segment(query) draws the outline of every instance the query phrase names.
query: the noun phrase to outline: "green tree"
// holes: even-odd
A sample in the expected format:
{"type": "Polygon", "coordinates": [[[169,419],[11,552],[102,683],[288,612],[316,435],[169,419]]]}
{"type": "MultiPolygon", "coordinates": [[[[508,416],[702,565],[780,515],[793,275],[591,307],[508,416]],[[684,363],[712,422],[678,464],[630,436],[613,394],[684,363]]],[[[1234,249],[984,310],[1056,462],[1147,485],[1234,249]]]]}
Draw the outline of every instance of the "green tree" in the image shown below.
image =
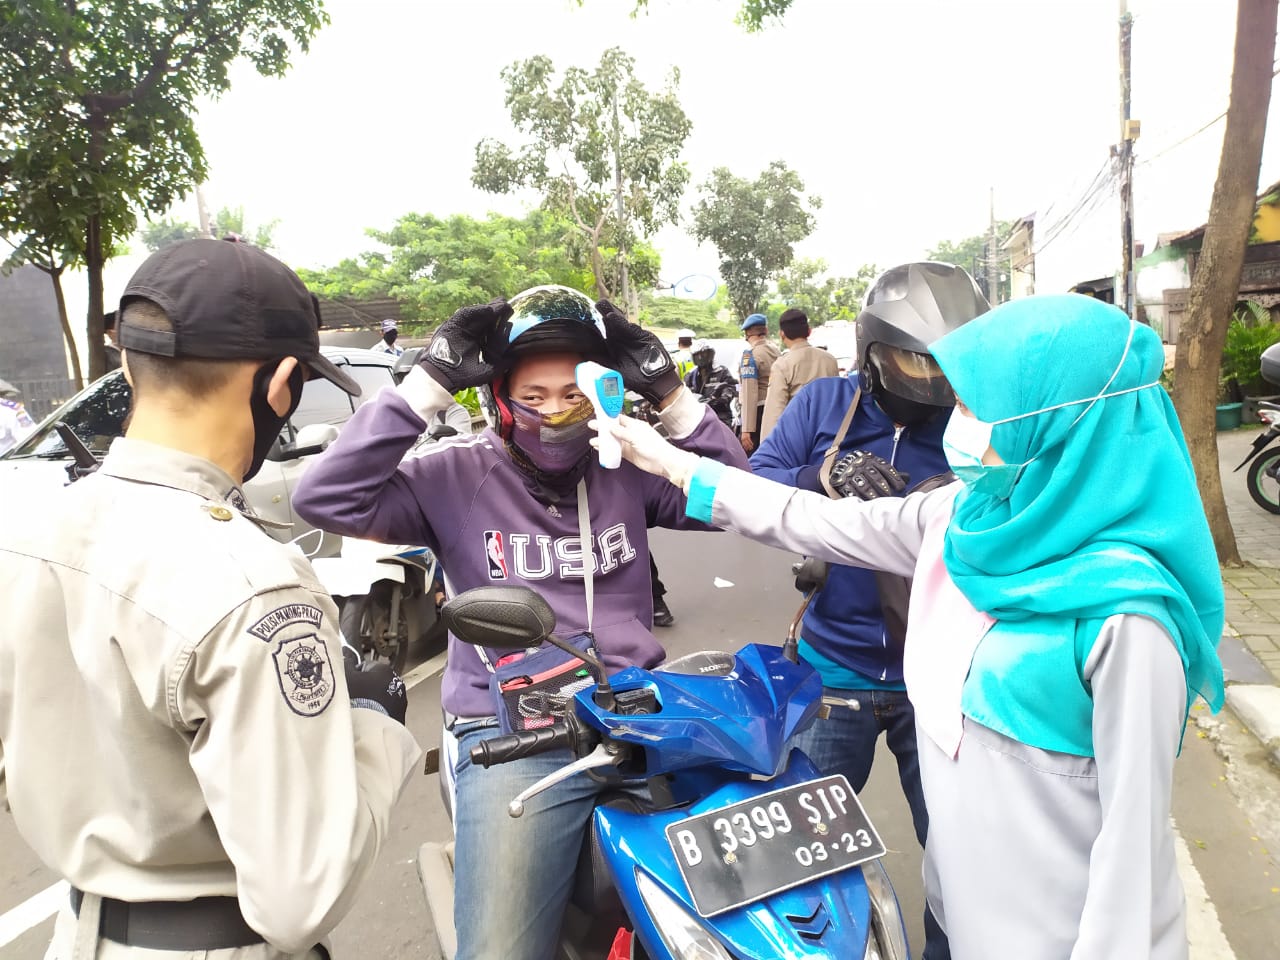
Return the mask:
{"type": "MultiPolygon", "coordinates": [[[[748,32],[757,32],[774,22],[780,22],[794,0],[744,0],[734,20],[748,32]]],[[[634,0],[632,15],[635,16],[648,9],[649,0],[634,0]]],[[[583,5],[587,0],[577,0],[579,5],[583,5]]]]}
{"type": "MultiPolygon", "coordinates": [[[[982,233],[964,239],[956,243],[942,241],[925,255],[927,259],[957,265],[969,272],[987,297],[994,305],[997,301],[987,290],[987,280],[986,276],[988,233],[982,233]]],[[[1008,264],[1008,259],[997,248],[996,253],[997,271],[998,302],[1009,301],[1011,294],[1010,278],[1012,272],[1008,264]]],[[[997,245],[1008,236],[1012,228],[1011,221],[997,221],[995,231],[997,245]]]]}
{"type": "MultiPolygon", "coordinates": [[[[442,219],[430,214],[410,214],[400,218],[389,231],[369,230],[369,235],[388,249],[344,260],[335,267],[319,271],[299,271],[307,285],[317,293],[331,299],[357,299],[391,296],[401,300],[406,318],[436,323],[463,305],[509,296],[534,285],[557,283],[592,292],[593,274],[575,244],[575,227],[558,215],[537,209],[523,219],[493,215],[484,220],[458,215],[442,219]]],[[[633,253],[656,276],[657,253],[644,245],[633,253]]]]}
{"type": "Polygon", "coordinates": [[[266,250],[273,249],[273,235],[280,222],[278,219],[257,225],[251,233],[245,226],[244,206],[233,207],[224,206],[212,218],[211,229],[215,236],[223,236],[233,234],[254,245],[266,250]]]}
{"type": "Polygon", "coordinates": [[[701,196],[693,208],[693,235],[700,241],[711,241],[720,254],[720,273],[737,316],[741,319],[758,309],[769,283],[790,265],[794,257],[794,244],[808,236],[816,226],[813,211],[821,207],[820,197],[803,197],[804,185],[798,174],[779,161],[775,161],[753,182],[737,176],[724,167],[716,168],[701,188],[701,196]]]}
{"type": "Polygon", "coordinates": [[[662,90],[651,93],[634,75],[634,59],[619,48],[606,50],[594,71],[574,66],[566,69],[557,85],[552,60],[542,55],[509,65],[501,72],[512,122],[527,142],[515,148],[491,138],[477,143],[472,182],[479,188],[500,194],[531,187],[542,194],[545,208],[571,221],[586,249],[598,293],[612,299],[619,296],[632,313],[635,306],[630,275],[637,243],[679,217],[679,204],[690,175],[678,158],[692,126],[676,98],[679,74],[673,70],[662,90]],[[616,250],[616,273],[608,268],[604,250],[616,250]]]}
{"type": "Polygon", "coordinates": [[[192,223],[171,217],[165,217],[158,220],[147,222],[139,231],[140,238],[148,250],[154,252],[173,243],[200,236],[199,228],[192,223]]]}
{"type": "MultiPolygon", "coordinates": [[[[776,311],[779,316],[785,308],[792,307],[803,309],[814,327],[831,320],[854,320],[861,307],[861,302],[867,288],[877,273],[875,265],[862,265],[854,277],[827,276],[827,263],[821,259],[796,259],[780,276],[777,283],[777,296],[781,302],[776,311]]],[[[766,312],[776,320],[772,309],[766,312]]]]}
{"type": "Polygon", "coordinates": [[[230,62],[245,57],[264,75],[280,76],[287,70],[292,45],[305,51],[313,34],[328,20],[319,0],[148,0],[28,0],[0,5],[0,102],[6,105],[0,128],[0,197],[31,196],[43,185],[46,195],[59,202],[56,222],[18,208],[0,213],[0,229],[18,251],[51,248],[69,255],[87,268],[89,289],[87,325],[90,377],[100,376],[106,366],[102,343],[102,267],[116,240],[134,232],[139,212],[161,213],[205,175],[205,158],[193,123],[197,99],[228,90],[230,62]]]}

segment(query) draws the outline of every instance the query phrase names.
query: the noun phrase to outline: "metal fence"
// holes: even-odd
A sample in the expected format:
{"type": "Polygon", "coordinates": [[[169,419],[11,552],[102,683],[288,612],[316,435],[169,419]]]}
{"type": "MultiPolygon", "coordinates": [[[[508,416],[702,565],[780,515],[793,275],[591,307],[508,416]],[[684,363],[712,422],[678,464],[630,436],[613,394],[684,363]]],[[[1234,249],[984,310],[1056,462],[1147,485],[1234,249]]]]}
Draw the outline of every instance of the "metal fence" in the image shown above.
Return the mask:
{"type": "Polygon", "coordinates": [[[45,380],[12,380],[12,384],[18,391],[18,398],[24,405],[29,415],[37,422],[41,421],[55,409],[78,392],[75,381],[70,379],[47,379],[45,380]]]}

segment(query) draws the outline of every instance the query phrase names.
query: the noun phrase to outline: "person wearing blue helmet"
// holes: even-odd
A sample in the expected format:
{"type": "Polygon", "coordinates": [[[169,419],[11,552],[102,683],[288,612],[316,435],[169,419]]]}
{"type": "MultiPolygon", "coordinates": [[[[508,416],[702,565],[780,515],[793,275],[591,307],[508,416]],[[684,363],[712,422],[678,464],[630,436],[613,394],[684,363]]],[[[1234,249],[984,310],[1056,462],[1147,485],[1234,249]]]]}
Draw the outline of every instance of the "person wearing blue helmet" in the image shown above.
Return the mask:
{"type": "Polygon", "coordinates": [[[760,432],[773,364],[781,354],[778,348],[769,342],[767,320],[764,314],[754,313],[745,318],[740,327],[748,346],[743,352],[739,366],[739,397],[741,412],[740,440],[743,448],[748,454],[758,447],[760,440],[760,432]]]}
{"type": "MultiPolygon", "coordinates": [[[[305,472],[293,497],[295,511],[320,529],[383,542],[425,544],[436,552],[454,594],[482,585],[525,585],[540,592],[554,612],[560,635],[590,641],[611,672],[633,664],[649,668],[663,661],[666,652],[651,631],[654,616],[647,527],[708,528],[686,517],[680,492],[627,464],[605,470],[589,446],[592,406],[574,380],[581,360],[593,359],[621,373],[625,387],[649,400],[672,439],[681,447],[745,467],[745,457],[731,431],[683,385],[668,352],[653,334],[629,322],[615,307],[568,288],[549,285],[511,298],[463,308],[442,325],[398,388],[386,388],[356,411],[339,438],[305,472]],[[428,423],[460,390],[475,386],[491,428],[475,436],[444,439],[415,460],[401,461],[428,423]]],[[[512,729],[530,729],[550,723],[548,708],[569,694],[569,688],[504,687],[497,672],[510,664],[503,651],[482,649],[451,638],[440,690],[446,729],[442,774],[454,779],[456,960],[551,960],[570,891],[584,828],[602,784],[585,777],[570,778],[532,799],[528,816],[512,820],[506,806],[521,791],[573,759],[566,748],[483,769],[470,763],[472,747],[512,729]]],[[[559,682],[579,682],[573,669],[559,682]]]]}
{"type": "Polygon", "coordinates": [[[920,769],[930,820],[924,867],[926,895],[957,960],[1014,957],[1024,960],[1185,960],[1188,954],[1185,908],[1170,820],[1173,770],[1191,703],[1201,695],[1216,712],[1223,704],[1223,671],[1216,649],[1224,622],[1223,584],[1184,438],[1167,393],[1159,386],[1164,354],[1157,335],[1112,306],[1080,295],[1027,297],[1004,304],[941,338],[929,348],[958,398],[942,441],[957,483],[903,497],[829,499],[675,450],[646,425],[624,418],[615,430],[629,461],[666,477],[687,493],[686,514],[783,549],[912,577],[904,678],[916,715],[920,769]]]}

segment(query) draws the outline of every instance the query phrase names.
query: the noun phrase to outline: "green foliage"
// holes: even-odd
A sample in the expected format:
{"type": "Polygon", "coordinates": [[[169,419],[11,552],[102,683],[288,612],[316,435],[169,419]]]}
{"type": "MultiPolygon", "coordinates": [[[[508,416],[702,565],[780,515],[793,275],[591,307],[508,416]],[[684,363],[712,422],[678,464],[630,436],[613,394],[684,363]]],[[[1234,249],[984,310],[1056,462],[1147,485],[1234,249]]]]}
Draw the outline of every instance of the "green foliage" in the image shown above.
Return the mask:
{"type": "Polygon", "coordinates": [[[861,308],[861,303],[866,290],[878,273],[876,265],[862,265],[854,277],[825,276],[828,264],[821,259],[798,259],[793,261],[778,279],[776,296],[782,302],[765,311],[774,322],[787,307],[804,309],[812,326],[818,326],[830,320],[854,320],[861,308]]]}
{"type": "MultiPolygon", "coordinates": [[[[925,255],[927,259],[957,265],[970,273],[991,302],[995,303],[986,289],[987,232],[963,239],[956,243],[942,241],[925,255]]],[[[1008,301],[1011,295],[1010,269],[1007,256],[997,250],[997,273],[1004,276],[997,281],[1000,302],[1008,301]]],[[[996,244],[1009,236],[1013,223],[1009,221],[996,221],[996,244]]]]}
{"type": "Polygon", "coordinates": [[[149,222],[139,230],[139,235],[144,245],[153,252],[179,241],[193,238],[199,235],[199,228],[189,222],[170,217],[165,217],[158,220],[149,222]]]}
{"type": "Polygon", "coordinates": [[[454,394],[454,399],[459,403],[474,417],[480,416],[482,412],[476,387],[471,387],[454,394]]]}
{"type": "MultiPolygon", "coordinates": [[[[435,325],[462,306],[511,295],[532,286],[556,282],[595,294],[592,272],[582,260],[582,251],[573,244],[573,227],[562,218],[539,209],[522,218],[491,215],[483,221],[459,214],[443,219],[430,214],[407,214],[388,231],[369,230],[369,235],[388,248],[386,252],[371,252],[341,261],[337,266],[317,271],[299,270],[300,276],[313,292],[330,299],[393,297],[401,300],[404,319],[435,325]]],[[[640,262],[657,264],[657,254],[650,247],[643,247],[634,252],[640,262]]]]}
{"type": "Polygon", "coordinates": [[[1238,392],[1244,396],[1264,395],[1274,391],[1262,378],[1260,372],[1260,359],[1263,351],[1280,340],[1280,326],[1269,321],[1250,325],[1237,313],[1228,325],[1226,341],[1221,363],[1221,380],[1231,394],[1238,392]]]}
{"type": "Polygon", "coordinates": [[[794,256],[794,244],[808,236],[816,226],[813,211],[821,207],[820,197],[803,198],[804,185],[799,176],[781,160],[773,162],[754,182],[736,176],[724,167],[716,168],[701,188],[701,196],[693,208],[694,224],[692,233],[700,241],[712,241],[720,255],[720,275],[724,280],[734,312],[741,319],[758,310],[769,283],[790,265],[794,256]]]}
{"type": "Polygon", "coordinates": [[[713,301],[688,300],[672,296],[645,296],[642,300],[640,319],[641,325],[677,329],[687,327],[700,337],[713,338],[731,338],[739,336],[740,332],[733,323],[719,319],[720,307],[713,301]]]}
{"type": "Polygon", "coordinates": [[[612,297],[619,288],[623,263],[630,272],[646,269],[638,258],[637,237],[648,237],[665,224],[676,222],[689,171],[678,158],[692,126],[676,98],[679,73],[673,70],[662,90],[652,94],[634,75],[634,60],[618,47],[606,50],[594,72],[575,66],[567,68],[556,86],[554,64],[544,54],[511,64],[501,72],[512,122],[526,141],[516,148],[489,138],[476,144],[473,185],[490,192],[505,193],[529,187],[543,194],[544,208],[565,218],[575,227],[602,296],[612,297]],[[607,266],[605,248],[612,248],[615,268],[607,266]]]}
{"type": "Polygon", "coordinates": [[[233,233],[246,241],[265,250],[272,250],[274,230],[279,226],[279,219],[262,224],[258,224],[252,232],[246,229],[245,222],[244,209],[242,205],[234,208],[223,206],[211,220],[211,230],[215,236],[221,237],[233,233]]]}
{"type": "Polygon", "coordinates": [[[287,70],[292,49],[306,50],[312,36],[328,20],[319,0],[102,0],[90,4],[56,0],[27,0],[0,4],[0,102],[5,105],[0,128],[0,232],[15,249],[9,262],[22,262],[51,253],[64,264],[83,262],[89,268],[89,341],[95,348],[89,375],[101,373],[102,264],[115,239],[132,234],[140,212],[162,213],[205,175],[205,160],[194,122],[197,102],[229,89],[229,64],[240,57],[249,60],[262,75],[279,76],[287,70]]]}
{"type": "MultiPolygon", "coordinates": [[[[794,0],[744,0],[734,19],[736,23],[748,32],[758,32],[775,22],[780,22],[787,11],[791,6],[794,0]]],[[[650,0],[634,0],[632,15],[634,17],[647,10],[650,0]]],[[[581,7],[587,0],[575,0],[581,7]]]]}

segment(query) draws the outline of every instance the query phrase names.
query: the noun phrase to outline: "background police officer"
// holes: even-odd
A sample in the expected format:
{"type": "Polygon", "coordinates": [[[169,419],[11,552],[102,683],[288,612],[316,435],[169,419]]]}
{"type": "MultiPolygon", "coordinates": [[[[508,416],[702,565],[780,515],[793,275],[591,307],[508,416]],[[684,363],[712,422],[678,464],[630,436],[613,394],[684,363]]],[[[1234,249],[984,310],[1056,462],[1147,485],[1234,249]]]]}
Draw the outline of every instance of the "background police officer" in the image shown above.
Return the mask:
{"type": "Polygon", "coordinates": [[[246,507],[240,483],[256,474],[310,377],[322,376],[354,396],[360,388],[319,353],[316,303],[291,270],[251,245],[199,238],[174,245],[149,257],[127,286],[118,312],[125,373],[135,392],[130,424],[95,474],[59,491],[0,535],[0,585],[9,618],[0,640],[0,799],[7,799],[20,833],[45,863],[71,883],[72,897],[58,918],[49,958],[205,956],[219,960],[328,956],[320,942],[348,910],[386,835],[391,810],[421,752],[404,726],[405,686],[385,665],[366,671],[344,665],[334,606],[301,553],[268,537],[246,507]]]}
{"type": "Polygon", "coordinates": [[[768,393],[773,363],[779,358],[779,351],[767,338],[767,318],[762,314],[757,313],[749,316],[742,322],[741,329],[748,346],[742,354],[739,369],[739,396],[742,420],[740,434],[741,443],[745,451],[750,454],[760,443],[760,427],[763,417],[765,400],[768,393]]]}

